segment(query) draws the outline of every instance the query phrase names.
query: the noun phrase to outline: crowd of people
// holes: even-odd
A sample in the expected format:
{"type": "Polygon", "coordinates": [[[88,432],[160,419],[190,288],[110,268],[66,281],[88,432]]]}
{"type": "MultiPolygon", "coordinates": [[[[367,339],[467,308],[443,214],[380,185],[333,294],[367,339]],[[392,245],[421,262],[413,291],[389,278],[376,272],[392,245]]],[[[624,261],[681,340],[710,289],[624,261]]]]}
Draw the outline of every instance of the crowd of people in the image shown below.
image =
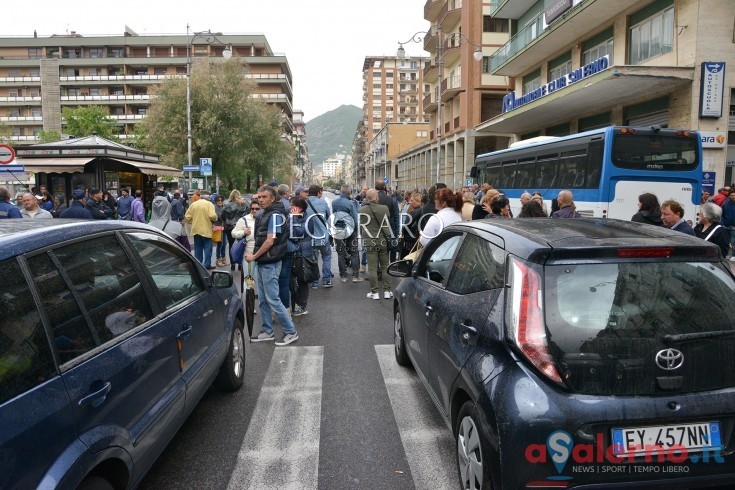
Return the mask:
{"type": "MultiPolygon", "coordinates": [[[[235,189],[224,195],[213,195],[207,190],[195,190],[188,201],[182,188],[171,194],[160,185],[154,195],[147,214],[140,190],[123,189],[117,198],[97,188],[73,190],[68,207],[59,197],[51,197],[44,187],[19,194],[16,205],[11,204],[8,188],[0,186],[0,218],[37,219],[67,218],[88,219],[115,219],[146,222],[166,233],[190,250],[209,271],[218,267],[242,268],[242,276],[253,276],[262,320],[261,331],[252,337],[253,342],[275,340],[274,319],[280,324],[283,333],[275,345],[287,345],[299,339],[293,318],[308,314],[309,289],[333,288],[332,252],[336,253],[339,279],[341,283],[369,281],[368,300],[391,299],[393,295],[388,275],[382,273],[390,263],[427,245],[444,227],[459,221],[514,218],[508,198],[486,183],[455,191],[440,183],[423,192],[390,193],[383,181],[377,181],[372,189],[366,186],[354,194],[350,186],[344,184],[330,205],[323,197],[323,188],[317,185],[296,188],[293,193],[288,185],[273,183],[260,187],[250,203],[235,189]],[[238,240],[244,240],[243,262],[230,260],[230,251],[238,240]],[[303,279],[304,258],[316,265],[318,278],[303,279]]],[[[684,207],[673,199],[660,202],[654,193],[642,193],[638,199],[638,209],[630,221],[664,227],[701,238],[719,245],[723,256],[735,261],[735,187],[722,187],[714,197],[703,193],[698,222],[694,227],[684,218],[684,207]]],[[[521,208],[517,218],[580,218],[571,190],[560,190],[548,208],[541,193],[525,193],[520,197],[521,208]]],[[[241,282],[241,291],[249,286],[241,282]]]]}

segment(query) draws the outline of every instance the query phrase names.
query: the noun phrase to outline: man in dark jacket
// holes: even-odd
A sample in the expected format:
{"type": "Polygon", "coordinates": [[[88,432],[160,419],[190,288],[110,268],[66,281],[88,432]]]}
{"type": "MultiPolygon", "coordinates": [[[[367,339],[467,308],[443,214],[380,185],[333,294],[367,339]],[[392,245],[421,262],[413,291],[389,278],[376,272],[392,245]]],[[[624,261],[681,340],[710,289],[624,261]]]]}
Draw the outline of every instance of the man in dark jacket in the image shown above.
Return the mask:
{"type": "Polygon", "coordinates": [[[179,222],[183,221],[185,214],[184,207],[182,201],[178,192],[176,192],[172,201],[171,202],[171,207],[170,218],[172,221],[179,222]]]}
{"type": "Polygon", "coordinates": [[[85,204],[85,208],[92,214],[93,218],[102,220],[111,219],[114,217],[114,212],[106,205],[102,199],[102,191],[98,188],[91,188],[90,191],[89,199],[85,204]]]}
{"type": "Polygon", "coordinates": [[[277,199],[276,191],[271,186],[263,186],[258,189],[257,197],[263,212],[256,220],[254,252],[244,254],[244,259],[248,262],[256,261],[258,263],[256,283],[258,287],[260,317],[263,323],[260,333],[252,338],[253,343],[274,340],[274,333],[272,316],[273,312],[280,323],[284,335],[276,342],[276,346],[285,346],[299,339],[294,323],[279,296],[279,279],[283,258],[288,254],[288,244],[289,232],[287,224],[287,213],[281,201],[277,199]]]}
{"type": "Polygon", "coordinates": [[[91,220],[94,219],[92,213],[85,208],[85,191],[81,189],[75,189],[72,193],[72,200],[69,207],[61,213],[60,218],[85,219],[91,220]]]}
{"type": "Polygon", "coordinates": [[[341,186],[341,195],[332,201],[332,205],[335,246],[338,256],[338,264],[341,282],[347,282],[347,268],[352,267],[352,282],[360,282],[359,276],[358,235],[358,228],[357,203],[350,196],[351,191],[349,185],[346,184],[341,186]]]}
{"type": "Polygon", "coordinates": [[[10,193],[7,187],[3,186],[0,186],[0,219],[21,219],[22,217],[20,211],[17,206],[12,205],[9,201],[10,201],[10,193]]]}
{"type": "MultiPolygon", "coordinates": [[[[389,210],[389,219],[391,231],[391,240],[399,236],[400,216],[397,201],[386,193],[386,185],[382,180],[378,180],[375,185],[375,189],[378,193],[378,203],[386,206],[389,210]]],[[[397,249],[391,248],[389,243],[389,247],[388,251],[390,260],[396,260],[397,249]]]]}
{"type": "Polygon", "coordinates": [[[129,193],[129,189],[123,188],[121,191],[121,196],[118,198],[117,203],[118,219],[123,220],[132,220],[131,209],[133,199],[129,193]]]}

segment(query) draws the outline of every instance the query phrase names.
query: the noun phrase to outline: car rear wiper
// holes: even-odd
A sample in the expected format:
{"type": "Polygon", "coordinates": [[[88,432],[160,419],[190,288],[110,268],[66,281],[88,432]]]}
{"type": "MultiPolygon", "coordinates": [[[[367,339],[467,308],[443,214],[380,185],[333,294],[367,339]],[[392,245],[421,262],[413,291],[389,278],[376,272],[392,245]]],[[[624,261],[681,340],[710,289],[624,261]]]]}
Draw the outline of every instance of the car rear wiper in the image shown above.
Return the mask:
{"type": "Polygon", "coordinates": [[[702,332],[692,333],[688,333],[672,335],[666,335],[662,338],[665,343],[674,342],[679,342],[683,341],[705,339],[731,335],[735,334],[735,330],[722,330],[718,331],[702,332]]]}

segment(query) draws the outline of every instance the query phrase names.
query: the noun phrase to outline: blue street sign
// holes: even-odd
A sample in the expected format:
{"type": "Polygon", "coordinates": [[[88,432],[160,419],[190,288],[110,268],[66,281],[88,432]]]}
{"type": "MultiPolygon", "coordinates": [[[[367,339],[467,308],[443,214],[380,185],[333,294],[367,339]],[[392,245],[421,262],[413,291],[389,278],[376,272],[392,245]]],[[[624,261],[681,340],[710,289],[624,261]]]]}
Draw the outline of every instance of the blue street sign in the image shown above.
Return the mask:
{"type": "Polygon", "coordinates": [[[473,179],[466,179],[466,186],[468,186],[468,187],[472,185],[473,185],[473,179]]]}
{"type": "Polygon", "coordinates": [[[200,167],[196,165],[184,165],[183,167],[183,171],[193,172],[194,171],[199,171],[200,167]]]}
{"type": "Polygon", "coordinates": [[[386,175],[383,179],[384,183],[387,184],[389,183],[389,179],[386,175]]]}
{"type": "Polygon", "coordinates": [[[0,172],[24,172],[24,165],[0,165],[0,172]]]}
{"type": "Polygon", "coordinates": [[[710,192],[710,195],[715,196],[715,184],[716,172],[708,171],[703,173],[702,185],[703,189],[710,192]]]}
{"type": "Polygon", "coordinates": [[[212,159],[210,158],[201,158],[199,159],[200,165],[200,169],[199,169],[202,176],[212,176],[212,159]]]}

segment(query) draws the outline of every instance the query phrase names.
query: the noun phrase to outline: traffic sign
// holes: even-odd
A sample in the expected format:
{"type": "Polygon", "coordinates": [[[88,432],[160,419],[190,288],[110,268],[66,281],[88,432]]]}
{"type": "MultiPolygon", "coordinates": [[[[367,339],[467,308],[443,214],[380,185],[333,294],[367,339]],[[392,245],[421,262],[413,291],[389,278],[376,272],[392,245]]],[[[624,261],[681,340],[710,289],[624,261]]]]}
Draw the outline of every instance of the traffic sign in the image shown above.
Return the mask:
{"type": "Polygon", "coordinates": [[[183,167],[183,171],[193,172],[194,171],[199,171],[200,167],[196,165],[184,165],[183,167]]]}
{"type": "Polygon", "coordinates": [[[199,159],[200,165],[200,172],[202,176],[211,176],[212,174],[212,159],[210,158],[201,158],[199,159]]]}
{"type": "Polygon", "coordinates": [[[384,183],[387,184],[389,183],[389,179],[386,175],[383,179],[384,183]]]}
{"type": "Polygon", "coordinates": [[[25,172],[24,167],[24,165],[11,165],[3,164],[3,165],[0,169],[0,173],[11,172],[15,173],[16,172],[25,172]]]}
{"type": "Polygon", "coordinates": [[[0,164],[5,165],[11,163],[15,160],[15,151],[10,145],[4,144],[0,144],[0,164]]]}

